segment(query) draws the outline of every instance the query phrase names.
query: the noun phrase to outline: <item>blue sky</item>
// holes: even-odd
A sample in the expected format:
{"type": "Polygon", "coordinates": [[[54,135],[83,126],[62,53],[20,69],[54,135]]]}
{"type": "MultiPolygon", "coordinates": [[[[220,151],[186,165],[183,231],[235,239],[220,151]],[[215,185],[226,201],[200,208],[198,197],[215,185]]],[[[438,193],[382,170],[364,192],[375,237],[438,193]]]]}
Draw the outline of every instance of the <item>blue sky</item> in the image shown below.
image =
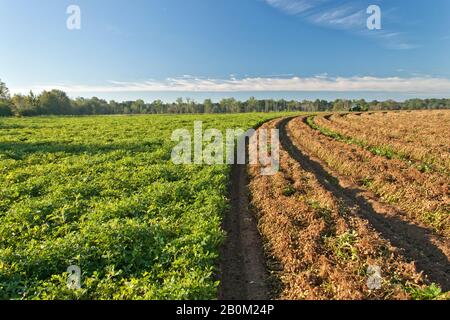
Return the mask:
{"type": "Polygon", "coordinates": [[[450,97],[450,0],[407,0],[363,1],[338,0],[98,0],[0,0],[0,26],[2,33],[0,44],[0,78],[15,92],[40,91],[44,89],[57,88],[67,91],[71,96],[98,96],[103,98],[121,100],[143,98],[148,101],[158,98],[169,101],[179,96],[201,100],[207,97],[218,99],[232,96],[242,99],[252,96],[264,98],[321,98],[332,99],[339,97],[377,99],[421,97],[450,97]],[[366,24],[369,14],[365,11],[369,5],[379,5],[382,13],[382,30],[368,30],[366,24]],[[67,7],[73,4],[81,8],[81,30],[69,31],[66,27],[67,7]]]}

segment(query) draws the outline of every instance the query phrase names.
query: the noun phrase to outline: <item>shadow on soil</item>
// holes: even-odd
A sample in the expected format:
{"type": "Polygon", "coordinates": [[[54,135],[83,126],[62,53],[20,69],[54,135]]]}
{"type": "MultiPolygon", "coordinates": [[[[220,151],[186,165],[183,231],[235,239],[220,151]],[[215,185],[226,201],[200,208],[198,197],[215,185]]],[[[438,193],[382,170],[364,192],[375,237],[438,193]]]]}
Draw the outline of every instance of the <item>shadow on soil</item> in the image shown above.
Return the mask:
{"type": "Polygon", "coordinates": [[[0,154],[3,154],[11,159],[20,160],[27,156],[34,154],[43,154],[64,153],[72,155],[86,154],[93,155],[102,154],[115,151],[142,152],[153,152],[162,147],[163,143],[159,141],[149,142],[142,142],[129,144],[121,143],[93,144],[78,144],[71,142],[66,143],[47,141],[49,142],[0,142],[0,154]]]}

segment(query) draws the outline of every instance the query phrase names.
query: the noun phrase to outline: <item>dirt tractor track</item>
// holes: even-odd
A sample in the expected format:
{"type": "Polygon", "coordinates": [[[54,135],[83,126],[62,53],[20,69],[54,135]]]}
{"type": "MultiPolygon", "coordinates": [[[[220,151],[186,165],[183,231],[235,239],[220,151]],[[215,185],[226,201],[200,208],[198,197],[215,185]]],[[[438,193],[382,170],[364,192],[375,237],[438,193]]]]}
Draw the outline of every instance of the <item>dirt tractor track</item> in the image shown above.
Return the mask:
{"type": "Polygon", "coordinates": [[[223,227],[227,234],[226,241],[221,252],[221,261],[220,265],[221,273],[221,286],[219,292],[219,299],[224,300],[264,300],[268,298],[268,289],[266,285],[267,276],[263,249],[261,240],[258,231],[255,216],[250,212],[248,190],[248,179],[245,165],[236,165],[232,167],[231,208],[223,223],[223,227]]]}
{"type": "MultiPolygon", "coordinates": [[[[447,238],[437,235],[428,229],[403,219],[404,214],[396,207],[382,203],[376,195],[353,184],[349,180],[332,170],[322,161],[295,143],[289,125],[295,118],[290,117],[272,121],[275,127],[280,130],[281,150],[286,152],[291,161],[296,163],[305,171],[313,175],[323,189],[330,193],[338,200],[350,209],[350,215],[367,222],[369,226],[401,254],[408,263],[413,262],[418,273],[422,273],[429,281],[438,284],[444,292],[450,290],[450,278],[449,247],[447,238]]],[[[271,297],[278,298],[270,292],[267,262],[264,252],[265,245],[261,239],[266,240],[258,221],[259,213],[250,211],[253,196],[248,187],[251,179],[245,166],[234,166],[232,172],[231,209],[224,222],[224,228],[227,233],[227,239],[222,251],[220,279],[221,283],[219,299],[242,299],[255,300],[271,297]]],[[[307,121],[305,116],[302,120],[307,121]]]]}

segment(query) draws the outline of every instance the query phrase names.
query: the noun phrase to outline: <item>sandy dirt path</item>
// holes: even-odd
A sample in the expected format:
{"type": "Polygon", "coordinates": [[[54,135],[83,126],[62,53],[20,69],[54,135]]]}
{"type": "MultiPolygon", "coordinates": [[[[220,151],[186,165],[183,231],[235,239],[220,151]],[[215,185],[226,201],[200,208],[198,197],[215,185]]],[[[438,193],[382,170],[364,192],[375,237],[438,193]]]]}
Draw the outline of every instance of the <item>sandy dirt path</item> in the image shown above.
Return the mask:
{"type": "Polygon", "coordinates": [[[267,274],[263,246],[257,226],[256,218],[250,210],[249,206],[248,179],[246,165],[234,165],[232,169],[231,202],[231,207],[224,220],[223,227],[227,235],[226,241],[221,250],[220,269],[220,273],[219,277],[221,282],[219,289],[219,300],[264,300],[269,298],[267,283],[267,274]]]}

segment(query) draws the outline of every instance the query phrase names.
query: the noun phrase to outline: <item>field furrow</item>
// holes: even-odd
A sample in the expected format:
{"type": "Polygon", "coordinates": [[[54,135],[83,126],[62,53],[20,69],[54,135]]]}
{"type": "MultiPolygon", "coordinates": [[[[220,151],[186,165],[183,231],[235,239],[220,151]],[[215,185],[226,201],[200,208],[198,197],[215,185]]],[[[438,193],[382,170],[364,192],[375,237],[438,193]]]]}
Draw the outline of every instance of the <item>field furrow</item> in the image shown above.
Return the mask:
{"type": "MultiPolygon", "coordinates": [[[[390,238],[399,231],[409,231],[402,222],[396,222],[396,229],[379,230],[381,224],[387,229],[392,221],[377,212],[377,223],[368,219],[368,212],[376,212],[369,203],[360,201],[356,195],[338,186],[335,178],[324,171],[322,167],[301,153],[293,143],[287,128],[288,119],[272,121],[263,127],[280,129],[282,144],[280,155],[280,172],[273,176],[259,176],[259,166],[250,166],[249,173],[251,179],[250,188],[253,206],[258,214],[259,228],[264,239],[269,268],[273,277],[272,287],[277,298],[290,299],[403,299],[411,297],[430,280],[422,278],[420,271],[426,268],[431,279],[448,286],[446,271],[441,268],[433,273],[433,262],[441,263],[447,258],[441,252],[430,264],[422,257],[419,269],[412,263],[409,255],[416,257],[425,252],[409,244],[409,251],[396,245],[402,244],[406,247],[407,237],[401,243],[390,238]],[[367,271],[369,266],[382,266],[383,274],[383,289],[372,291],[367,288],[367,271]]],[[[429,244],[428,249],[433,248],[433,252],[438,251],[433,244],[429,244]]],[[[422,238],[414,240],[424,241],[425,234],[422,238]]]]}
{"type": "Polygon", "coordinates": [[[325,117],[320,116],[315,118],[316,124],[321,127],[344,137],[351,142],[367,147],[388,157],[402,159],[417,165],[420,170],[425,172],[430,171],[440,172],[447,175],[450,173],[450,151],[448,145],[448,135],[450,131],[450,112],[446,110],[424,112],[380,113],[364,114],[360,116],[350,115],[333,115],[325,117]]]}
{"type": "Polygon", "coordinates": [[[290,130],[297,138],[298,143],[306,150],[314,154],[325,162],[331,168],[340,174],[346,177],[354,184],[360,187],[374,192],[382,201],[395,206],[402,210],[406,219],[420,226],[433,229],[437,234],[449,236],[450,232],[450,223],[449,210],[450,206],[448,177],[437,173],[423,173],[417,168],[406,163],[402,160],[396,159],[389,159],[383,156],[376,155],[372,152],[358,146],[352,145],[313,129],[308,122],[308,118],[297,118],[290,123],[290,130]]]}

